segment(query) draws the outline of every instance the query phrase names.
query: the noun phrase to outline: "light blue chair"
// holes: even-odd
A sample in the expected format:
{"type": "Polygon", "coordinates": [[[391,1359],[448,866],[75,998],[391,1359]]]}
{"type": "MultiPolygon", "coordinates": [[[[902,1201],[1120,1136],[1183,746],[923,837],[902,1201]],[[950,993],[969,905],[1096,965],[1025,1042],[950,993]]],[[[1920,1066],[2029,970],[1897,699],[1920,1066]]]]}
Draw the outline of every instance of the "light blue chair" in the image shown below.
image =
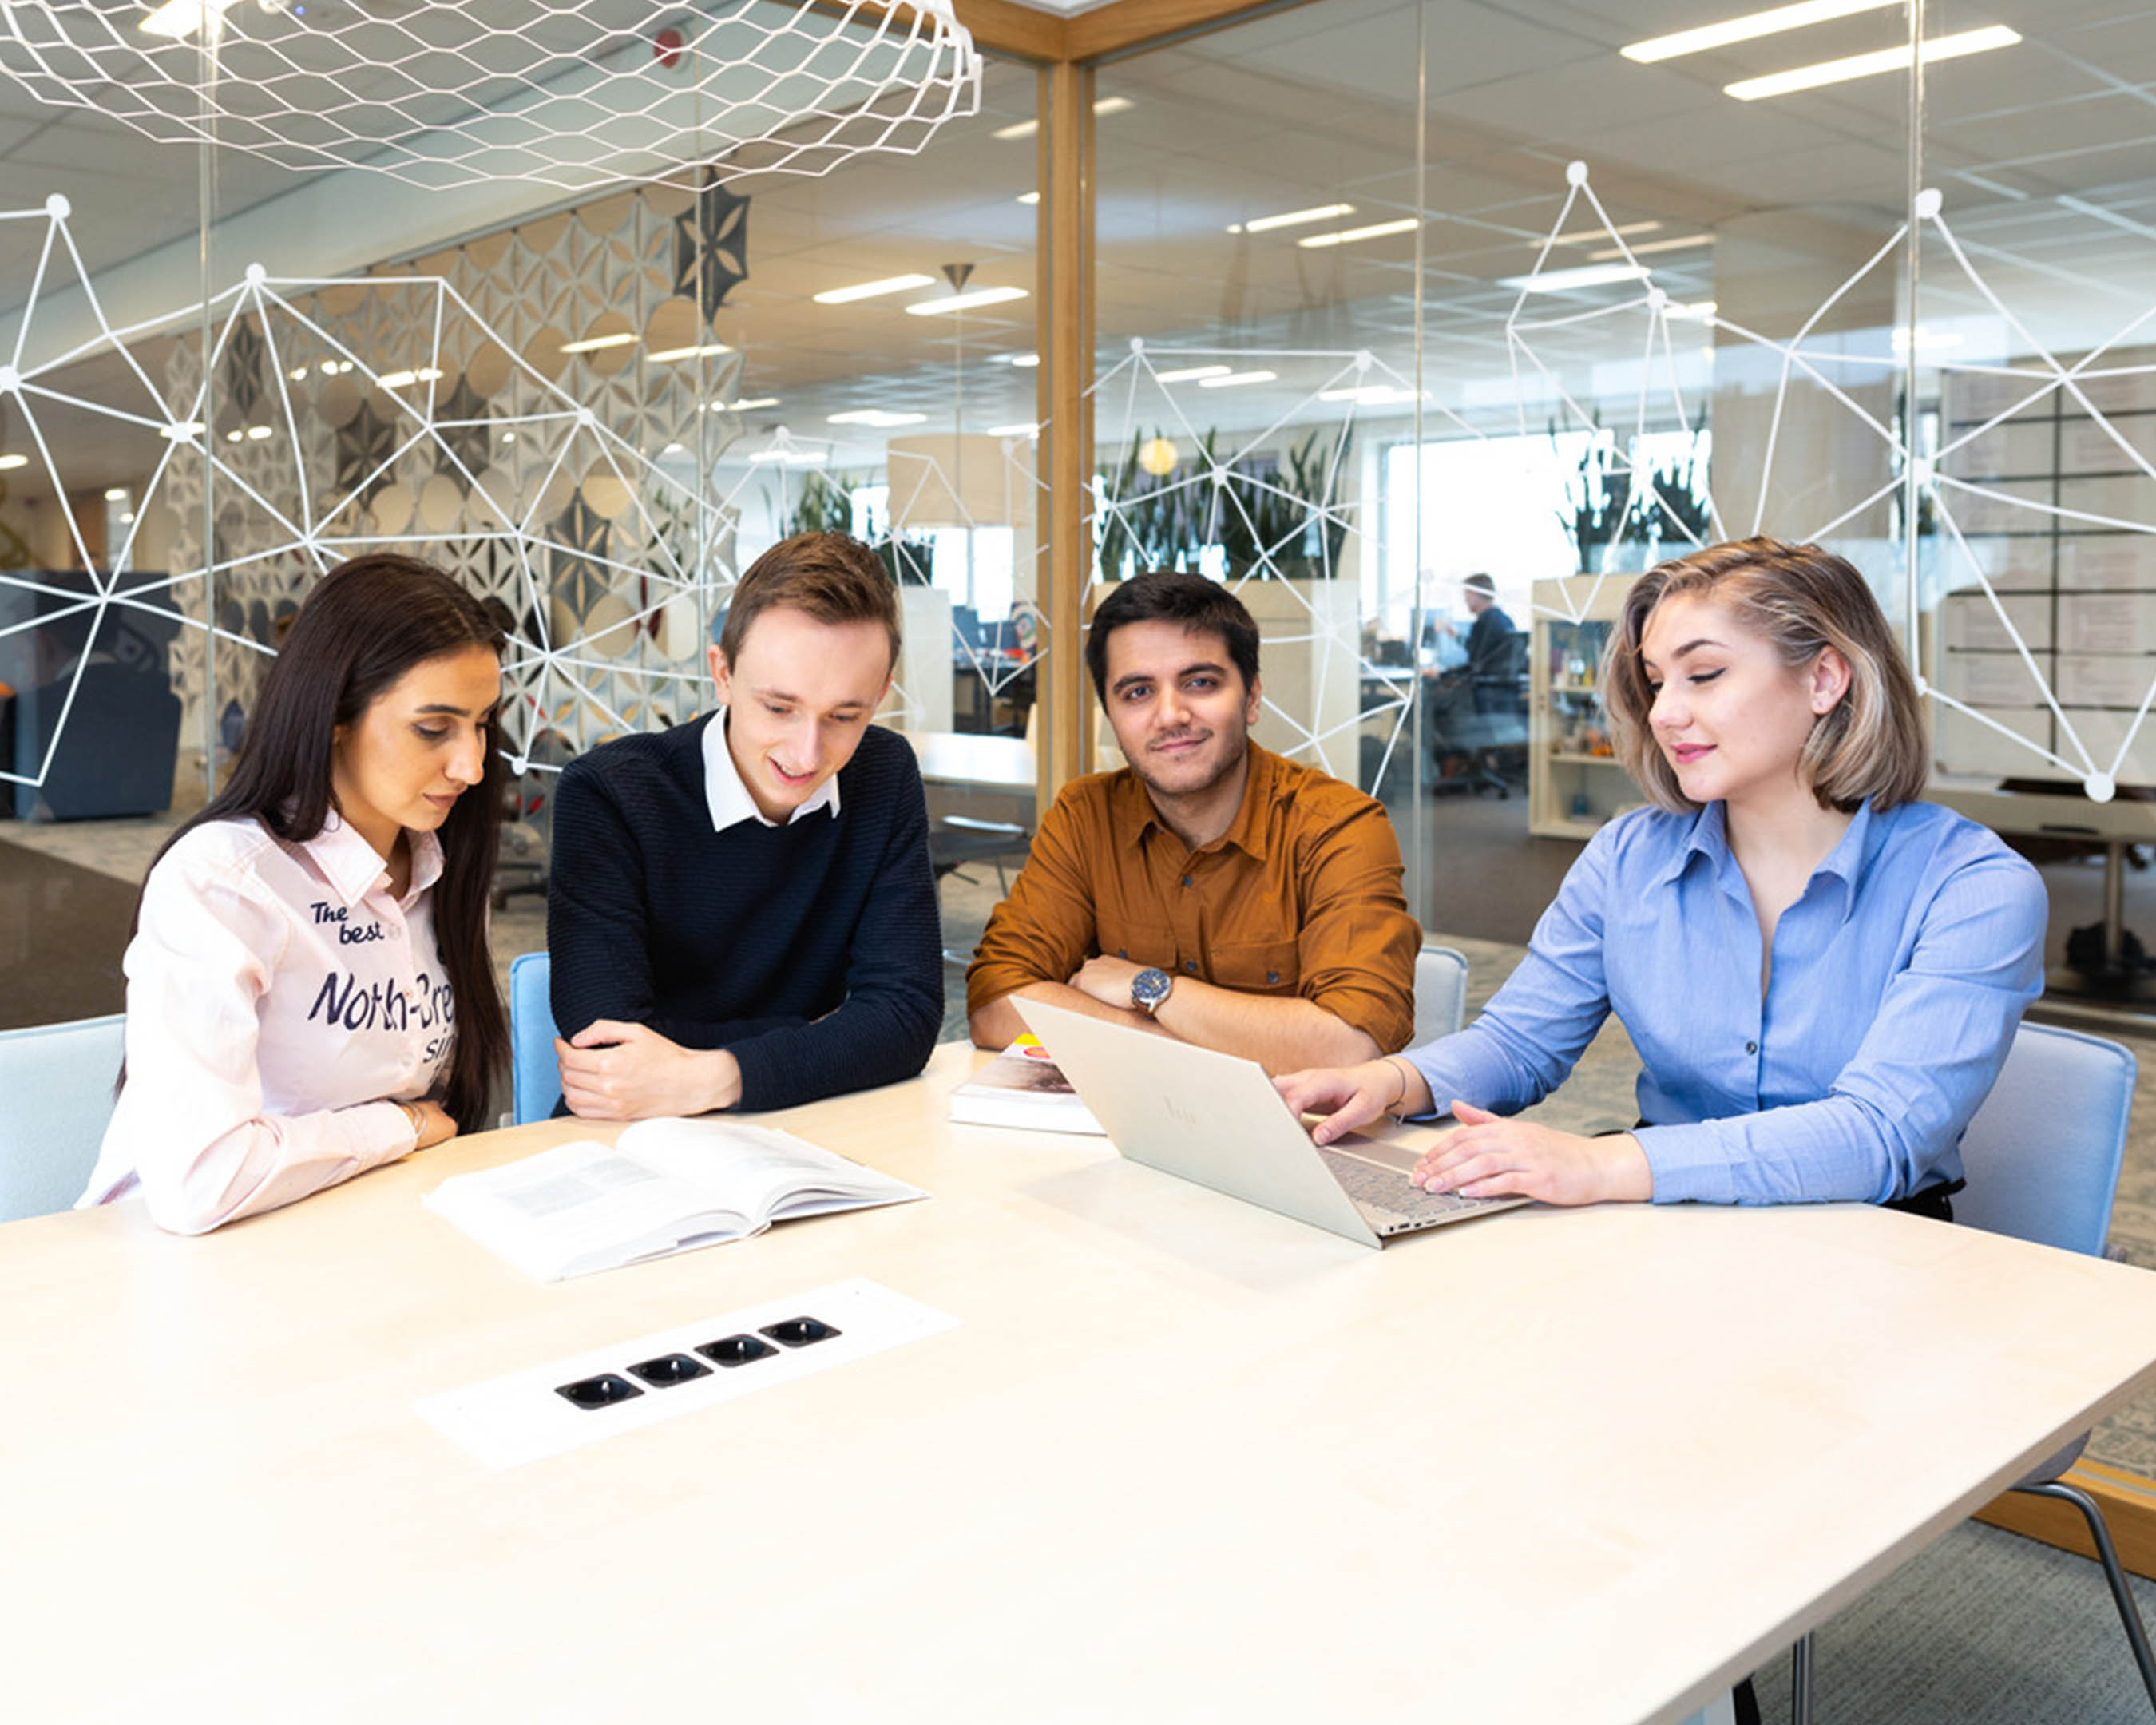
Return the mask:
{"type": "Polygon", "coordinates": [[[509,1009],[511,1044],[512,1124],[519,1125],[550,1118],[562,1095],[558,1063],[553,1046],[557,1031],[550,999],[551,956],[543,951],[517,955],[510,966],[509,1009]]]}
{"type": "Polygon", "coordinates": [[[1418,1046],[1460,1029],[1463,1021],[1469,967],[1467,958],[1455,948],[1425,943],[1418,952],[1415,968],[1414,1045],[1418,1046]]]}
{"type": "MultiPolygon", "coordinates": [[[[1964,1136],[1962,1152],[1967,1187],[1953,1199],[1955,1223],[2088,1255],[2103,1255],[2123,1155],[2137,1071],[2136,1056],[2116,1042],[2062,1029],[2024,1022],[1997,1081],[1964,1136]]],[[[2156,1662],[2099,1504],[2090,1494],[2061,1479],[2088,1442],[2085,1433],[2024,1477],[2013,1489],[2067,1502],[2082,1513],[2105,1574],[2150,1703],[2156,1711],[2156,1662]]],[[[1801,1725],[1810,1717],[1812,1637],[1797,1644],[1793,1676],[1793,1716],[1801,1725]]]]}
{"type": "Polygon", "coordinates": [[[0,1223],[50,1214],[71,1207],[89,1181],[114,1105],[116,1084],[124,1057],[124,1014],[83,1020],[0,1031],[0,1223]]]}

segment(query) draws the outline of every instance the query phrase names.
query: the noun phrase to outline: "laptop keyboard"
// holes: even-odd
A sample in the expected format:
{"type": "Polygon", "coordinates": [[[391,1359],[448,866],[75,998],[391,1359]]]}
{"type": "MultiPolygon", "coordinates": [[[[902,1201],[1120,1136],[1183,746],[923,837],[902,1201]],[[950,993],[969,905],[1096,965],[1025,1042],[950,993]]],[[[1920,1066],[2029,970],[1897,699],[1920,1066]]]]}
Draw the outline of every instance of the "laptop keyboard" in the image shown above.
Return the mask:
{"type": "Polygon", "coordinates": [[[1404,1173],[1319,1146],[1319,1153],[1349,1198],[1367,1212],[1380,1232],[1386,1231],[1384,1222],[1423,1223],[1478,1209],[1501,1200],[1466,1198],[1454,1193],[1432,1194],[1411,1184],[1404,1173]]]}

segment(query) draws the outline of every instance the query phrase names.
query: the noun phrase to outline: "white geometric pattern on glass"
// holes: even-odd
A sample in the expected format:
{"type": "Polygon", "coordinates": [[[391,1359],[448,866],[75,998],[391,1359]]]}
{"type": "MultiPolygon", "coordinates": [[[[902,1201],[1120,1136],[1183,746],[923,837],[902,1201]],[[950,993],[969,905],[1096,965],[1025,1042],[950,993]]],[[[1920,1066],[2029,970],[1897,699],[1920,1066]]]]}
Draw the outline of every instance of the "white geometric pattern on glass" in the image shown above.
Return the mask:
{"type": "Polygon", "coordinates": [[[170,0],[152,12],[135,0],[0,0],[0,70],[47,105],[87,108],[164,143],[198,140],[252,152],[296,171],[362,167],[430,189],[515,179],[578,191],[725,161],[731,176],[757,171],[820,175],[859,153],[918,151],[945,121],[978,111],[983,60],[947,0],[855,0],[842,8],[752,1],[707,13],[638,0],[573,0],[485,7],[444,0],[367,8],[278,0],[170,0]]]}

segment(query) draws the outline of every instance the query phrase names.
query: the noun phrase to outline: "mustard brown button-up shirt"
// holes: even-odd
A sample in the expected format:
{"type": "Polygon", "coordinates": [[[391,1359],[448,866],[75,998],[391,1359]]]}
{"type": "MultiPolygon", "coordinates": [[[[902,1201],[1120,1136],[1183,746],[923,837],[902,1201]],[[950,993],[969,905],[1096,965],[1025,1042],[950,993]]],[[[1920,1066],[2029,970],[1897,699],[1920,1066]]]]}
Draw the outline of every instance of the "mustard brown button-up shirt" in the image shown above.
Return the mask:
{"type": "Polygon", "coordinates": [[[1042,822],[1026,865],[990,920],[967,978],[969,1013],[1035,982],[1065,983],[1087,958],[1105,953],[1245,993],[1309,999],[1393,1052],[1412,1036],[1414,968],[1421,929],[1407,909],[1398,840],[1383,805],[1332,777],[1252,745],[1245,796],[1233,823],[1219,839],[1194,851],[1160,819],[1142,783],[1130,768],[1084,777],[1067,785],[1042,822]]]}

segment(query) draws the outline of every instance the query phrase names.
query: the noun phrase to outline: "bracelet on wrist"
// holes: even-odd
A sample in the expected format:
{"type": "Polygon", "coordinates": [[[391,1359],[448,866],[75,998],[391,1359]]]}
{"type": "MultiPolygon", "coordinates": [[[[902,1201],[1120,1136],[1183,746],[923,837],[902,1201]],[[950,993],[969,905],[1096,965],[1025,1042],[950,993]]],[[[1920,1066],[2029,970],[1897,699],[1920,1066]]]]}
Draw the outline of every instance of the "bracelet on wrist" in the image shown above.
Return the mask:
{"type": "Polygon", "coordinates": [[[1397,1056],[1387,1055],[1384,1062],[1395,1069],[1399,1076],[1399,1088],[1395,1096],[1385,1106],[1383,1111],[1396,1120],[1401,1117],[1394,1111],[1406,1099],[1410,1082],[1408,1068],[1397,1056]]]}

